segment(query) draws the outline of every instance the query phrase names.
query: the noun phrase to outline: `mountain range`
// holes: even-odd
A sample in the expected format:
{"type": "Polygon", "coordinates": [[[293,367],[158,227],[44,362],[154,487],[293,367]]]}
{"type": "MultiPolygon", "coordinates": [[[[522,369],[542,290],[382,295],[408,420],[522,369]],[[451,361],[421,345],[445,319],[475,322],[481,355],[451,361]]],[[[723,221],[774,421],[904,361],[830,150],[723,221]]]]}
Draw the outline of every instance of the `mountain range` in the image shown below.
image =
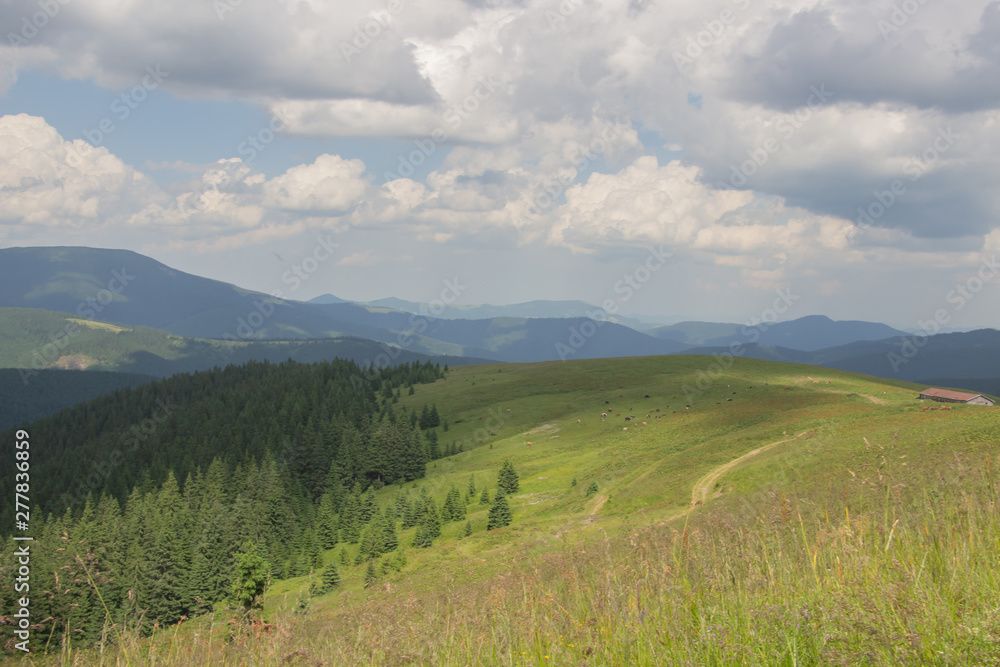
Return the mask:
{"type": "Polygon", "coordinates": [[[281,298],[177,270],[132,251],[74,247],[34,247],[0,249],[0,368],[88,368],[160,377],[254,359],[314,361],[339,357],[365,364],[434,359],[452,365],[485,361],[522,362],[695,353],[727,355],[738,346],[741,355],[761,359],[811,364],[893,378],[924,382],[932,379],[983,391],[996,391],[1000,368],[1000,331],[991,329],[918,338],[884,324],[861,321],[836,321],[818,314],[789,321],[748,324],[688,321],[654,325],[646,318],[591,319],[602,310],[582,301],[530,301],[521,304],[435,307],[392,297],[360,304],[329,294],[305,301],[281,298]]]}

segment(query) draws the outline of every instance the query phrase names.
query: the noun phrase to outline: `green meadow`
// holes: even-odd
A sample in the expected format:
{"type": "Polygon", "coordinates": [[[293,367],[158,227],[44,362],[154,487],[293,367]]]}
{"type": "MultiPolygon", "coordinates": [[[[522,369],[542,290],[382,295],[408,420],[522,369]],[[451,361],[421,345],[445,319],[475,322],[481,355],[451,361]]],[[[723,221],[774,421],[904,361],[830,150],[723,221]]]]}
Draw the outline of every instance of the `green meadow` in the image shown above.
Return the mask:
{"type": "Polygon", "coordinates": [[[726,369],[710,356],[672,356],[454,367],[445,378],[400,397],[398,406],[434,406],[448,425],[437,430],[441,445],[461,452],[429,463],[426,479],[377,491],[382,506],[424,487],[440,503],[453,485],[464,495],[472,534],[465,536],[465,522],[444,523],[441,536],[429,548],[411,548],[415,528],[398,533],[405,566],[366,582],[366,565],[352,565],[358,546],[339,544],[323,556],[340,567],[341,583],[325,595],[309,594],[320,573],[274,583],[268,590],[261,620],[252,627],[232,622],[232,611],[219,604],[214,614],[186,620],[144,639],[127,627],[109,627],[104,647],[80,649],[64,638],[50,638],[51,655],[29,657],[30,664],[171,665],[980,665],[1000,663],[1000,515],[997,511],[1000,409],[931,403],[915,399],[922,386],[810,366],[737,359],[726,369]],[[519,473],[520,489],[509,497],[513,523],[487,532],[488,506],[465,496],[470,482],[494,496],[498,469],[508,459],[519,473]]]}

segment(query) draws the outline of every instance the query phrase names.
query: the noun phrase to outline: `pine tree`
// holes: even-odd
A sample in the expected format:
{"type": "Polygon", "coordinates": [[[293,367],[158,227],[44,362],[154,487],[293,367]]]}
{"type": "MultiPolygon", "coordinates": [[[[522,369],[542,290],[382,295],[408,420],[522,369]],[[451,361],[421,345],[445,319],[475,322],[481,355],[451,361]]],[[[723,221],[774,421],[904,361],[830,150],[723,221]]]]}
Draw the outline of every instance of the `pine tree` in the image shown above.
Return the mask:
{"type": "Polygon", "coordinates": [[[444,521],[460,521],[466,519],[466,506],[461,497],[461,494],[457,487],[452,486],[447,495],[444,508],[442,512],[444,521]]]}
{"type": "Polygon", "coordinates": [[[457,490],[453,485],[446,496],[446,498],[442,507],[441,518],[442,522],[446,523],[455,520],[455,515],[458,511],[458,507],[456,505],[461,503],[456,498],[457,490]]]}
{"type": "Polygon", "coordinates": [[[378,506],[373,487],[369,487],[365,492],[361,498],[359,517],[362,524],[367,524],[373,519],[378,511],[378,506]]]}
{"type": "Polygon", "coordinates": [[[431,539],[435,539],[441,535],[441,523],[440,516],[433,499],[430,499],[426,506],[423,522],[427,528],[431,539]]]}
{"type": "Polygon", "coordinates": [[[396,521],[393,513],[386,511],[383,515],[380,528],[383,553],[387,553],[397,550],[399,542],[396,530],[396,521]]]}
{"type": "Polygon", "coordinates": [[[512,513],[504,491],[501,487],[497,492],[490,509],[488,516],[487,530],[491,530],[509,525],[512,520],[512,513]]]}
{"type": "Polygon", "coordinates": [[[411,546],[415,548],[425,548],[431,546],[433,539],[430,535],[426,526],[421,523],[417,527],[411,546]]]}
{"type": "Polygon", "coordinates": [[[502,489],[507,495],[511,495],[517,492],[519,488],[519,477],[510,459],[505,459],[498,474],[497,481],[498,489],[502,489]]]}
{"type": "Polygon", "coordinates": [[[479,500],[479,505],[489,505],[491,502],[488,491],[485,486],[482,490],[479,500]]]}
{"type": "Polygon", "coordinates": [[[310,528],[306,532],[303,541],[303,556],[307,570],[318,570],[322,565],[322,553],[323,549],[318,538],[314,530],[310,528]]]}
{"type": "Polygon", "coordinates": [[[463,537],[467,537],[471,535],[472,534],[472,530],[471,521],[466,521],[463,532],[463,537]]]}
{"type": "Polygon", "coordinates": [[[367,588],[375,584],[378,578],[378,572],[375,566],[375,561],[370,558],[364,577],[364,587],[367,588]]]}
{"type": "Polygon", "coordinates": [[[427,423],[429,428],[435,428],[439,426],[441,422],[439,414],[437,410],[436,405],[432,405],[432,406],[428,415],[428,419],[427,423]]]}
{"type": "Polygon", "coordinates": [[[335,546],[337,542],[337,530],[335,514],[333,507],[333,500],[330,493],[325,493],[321,496],[317,514],[317,531],[320,545],[322,549],[329,549],[335,546]]]}
{"type": "Polygon", "coordinates": [[[149,617],[164,623],[173,623],[191,611],[195,596],[190,578],[191,570],[190,564],[191,548],[189,533],[190,525],[186,504],[180,494],[177,482],[171,470],[157,493],[153,494],[152,504],[148,506],[148,514],[151,543],[147,555],[148,560],[146,578],[140,582],[140,590],[144,593],[149,617]]]}
{"type": "Polygon", "coordinates": [[[470,475],[467,490],[467,502],[471,502],[475,498],[477,494],[477,489],[475,484],[474,475],[470,475]]]}
{"type": "Polygon", "coordinates": [[[340,541],[352,544],[358,543],[361,531],[360,510],[360,497],[359,488],[356,486],[354,491],[348,497],[341,511],[338,523],[340,535],[340,541]]]}
{"type": "Polygon", "coordinates": [[[321,583],[316,592],[317,595],[325,594],[340,584],[340,574],[334,563],[330,563],[324,570],[322,574],[321,583]]]}
{"type": "Polygon", "coordinates": [[[428,460],[436,460],[441,458],[438,437],[436,431],[432,429],[425,432],[425,437],[427,444],[427,456],[428,460]]]}

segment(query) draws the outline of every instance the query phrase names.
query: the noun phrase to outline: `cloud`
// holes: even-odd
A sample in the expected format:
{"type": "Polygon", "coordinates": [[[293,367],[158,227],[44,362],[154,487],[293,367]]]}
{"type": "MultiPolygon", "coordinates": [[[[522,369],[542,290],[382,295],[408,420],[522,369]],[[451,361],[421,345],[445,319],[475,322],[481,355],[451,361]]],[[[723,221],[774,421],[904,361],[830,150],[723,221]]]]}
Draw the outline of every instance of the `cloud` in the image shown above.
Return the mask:
{"type": "Polygon", "coordinates": [[[377,259],[373,250],[369,249],[364,251],[352,254],[341,259],[337,262],[337,266],[370,266],[377,263],[377,259]]]}
{"type": "Polygon", "coordinates": [[[0,219],[21,226],[69,227],[78,228],[84,225],[109,225],[122,220],[129,210],[145,202],[162,200],[162,195],[149,179],[111,154],[103,147],[94,147],[81,140],[67,142],[41,118],[23,114],[0,116],[0,219]]]}
{"type": "Polygon", "coordinates": [[[841,8],[817,7],[799,12],[768,27],[759,47],[750,46],[728,75],[732,91],[739,98],[786,110],[799,106],[802,91],[821,81],[837,91],[841,99],[871,105],[887,102],[922,108],[961,113],[995,108],[1000,101],[1000,89],[994,84],[1000,77],[1000,53],[995,46],[1000,38],[1000,2],[964,2],[961,9],[927,4],[908,5],[917,11],[903,12],[899,3],[871,5],[872,16],[841,8]]]}
{"type": "Polygon", "coordinates": [[[343,212],[351,208],[366,192],[369,183],[363,177],[365,166],[361,160],[345,160],[335,155],[324,154],[317,157],[313,164],[291,167],[283,174],[265,183],[262,205],[269,208],[302,211],[327,212],[343,212]]]}

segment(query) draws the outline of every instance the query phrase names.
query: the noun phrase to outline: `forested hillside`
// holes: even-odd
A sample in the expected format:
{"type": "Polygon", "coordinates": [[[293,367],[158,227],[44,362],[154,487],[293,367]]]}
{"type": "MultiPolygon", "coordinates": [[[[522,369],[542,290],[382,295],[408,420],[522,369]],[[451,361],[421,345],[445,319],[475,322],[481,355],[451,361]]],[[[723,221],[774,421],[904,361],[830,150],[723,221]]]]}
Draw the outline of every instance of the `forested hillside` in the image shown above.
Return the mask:
{"type": "MultiPolygon", "coordinates": [[[[317,564],[320,552],[342,539],[356,544],[368,522],[390,523],[374,503],[374,488],[424,477],[427,460],[439,456],[435,427],[441,422],[435,407],[418,412],[392,409],[401,392],[444,376],[444,369],[428,363],[373,370],[340,360],[315,365],[254,363],[175,377],[136,388],[123,389],[34,423],[27,429],[31,446],[31,519],[37,542],[31,559],[36,619],[47,619],[36,636],[69,631],[86,642],[98,638],[105,619],[104,604],[117,622],[170,623],[205,610],[229,594],[235,553],[250,540],[271,566],[274,579],[300,575],[317,564]]],[[[14,497],[13,432],[3,433],[2,481],[4,497],[14,497]]],[[[395,547],[381,537],[367,547],[376,556],[395,547]]],[[[13,526],[13,507],[5,504],[0,521],[13,526]]],[[[6,577],[3,597],[10,600],[14,579],[6,577]]]]}
{"type": "Polygon", "coordinates": [[[31,422],[75,404],[98,397],[124,387],[134,387],[154,381],[153,377],[135,373],[124,373],[104,371],[90,371],[86,372],[51,369],[40,370],[27,382],[23,381],[21,369],[0,368],[0,431],[31,422]]]}

